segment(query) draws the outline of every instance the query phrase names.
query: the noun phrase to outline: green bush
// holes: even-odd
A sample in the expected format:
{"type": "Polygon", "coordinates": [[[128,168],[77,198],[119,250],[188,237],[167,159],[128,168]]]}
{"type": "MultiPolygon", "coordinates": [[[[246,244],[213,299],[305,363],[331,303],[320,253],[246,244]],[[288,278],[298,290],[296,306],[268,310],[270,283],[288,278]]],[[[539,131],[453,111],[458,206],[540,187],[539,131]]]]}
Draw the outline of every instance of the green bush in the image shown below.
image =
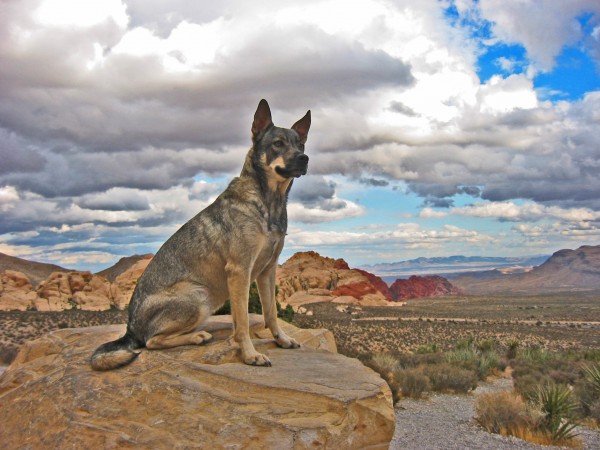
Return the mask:
{"type": "Polygon", "coordinates": [[[421,370],[414,368],[408,369],[400,369],[395,372],[395,377],[402,393],[404,396],[418,399],[423,397],[424,394],[431,389],[431,385],[429,379],[421,370]]]}
{"type": "Polygon", "coordinates": [[[419,354],[437,353],[438,351],[438,347],[436,343],[428,343],[430,344],[425,344],[421,345],[417,348],[416,353],[419,354]]]}
{"type": "MultiPolygon", "coordinates": [[[[253,282],[250,287],[249,291],[248,306],[248,313],[262,314],[262,304],[261,304],[257,286],[255,282],[253,282]]],[[[278,317],[287,322],[292,322],[295,314],[291,305],[287,305],[286,308],[282,308],[278,301],[276,301],[277,313],[278,317]]],[[[213,315],[227,315],[231,314],[231,307],[230,300],[227,300],[222,307],[217,310],[213,315]]],[[[276,287],[275,295],[277,295],[277,289],[276,287]]]]}
{"type": "Polygon", "coordinates": [[[446,363],[442,364],[422,366],[422,373],[429,378],[432,390],[437,391],[449,391],[465,393],[477,388],[477,376],[475,372],[471,370],[465,369],[446,363]]]}

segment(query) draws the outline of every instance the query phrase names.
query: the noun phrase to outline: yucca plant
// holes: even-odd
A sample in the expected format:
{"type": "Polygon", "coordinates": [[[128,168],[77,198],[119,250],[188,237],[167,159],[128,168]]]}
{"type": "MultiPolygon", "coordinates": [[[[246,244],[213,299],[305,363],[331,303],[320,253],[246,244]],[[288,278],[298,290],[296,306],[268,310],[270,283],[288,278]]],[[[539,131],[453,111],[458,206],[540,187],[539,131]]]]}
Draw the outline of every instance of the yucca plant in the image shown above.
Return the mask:
{"type": "Polygon", "coordinates": [[[600,365],[593,365],[589,366],[583,366],[583,373],[586,380],[592,388],[596,393],[600,394],[600,365]]]}
{"type": "Polygon", "coordinates": [[[507,345],[506,358],[510,360],[511,359],[515,359],[518,355],[518,350],[520,346],[520,341],[514,339],[507,343],[507,345]]]}
{"type": "Polygon", "coordinates": [[[575,431],[577,424],[572,417],[577,405],[572,397],[570,389],[567,386],[551,384],[538,388],[535,399],[543,415],[540,424],[541,428],[549,434],[553,443],[557,444],[574,438],[578,435],[575,431]]]}

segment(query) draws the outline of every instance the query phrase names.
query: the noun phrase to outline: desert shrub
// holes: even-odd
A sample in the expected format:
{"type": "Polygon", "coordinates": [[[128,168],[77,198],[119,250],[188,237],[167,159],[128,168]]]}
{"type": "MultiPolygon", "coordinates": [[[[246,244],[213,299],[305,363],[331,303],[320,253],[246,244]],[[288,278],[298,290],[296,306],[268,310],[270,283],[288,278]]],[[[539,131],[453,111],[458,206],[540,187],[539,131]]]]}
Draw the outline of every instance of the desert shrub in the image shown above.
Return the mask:
{"type": "Polygon", "coordinates": [[[597,409],[593,406],[597,403],[600,403],[600,399],[598,394],[586,379],[579,379],[573,388],[573,396],[577,399],[578,407],[577,411],[580,418],[590,417],[595,420],[599,418],[595,413],[597,409]]]}
{"type": "Polygon", "coordinates": [[[500,360],[495,350],[489,349],[484,352],[478,351],[474,345],[469,348],[462,347],[450,352],[446,353],[446,360],[454,365],[461,367],[467,370],[475,371],[480,380],[484,380],[496,370],[503,370],[507,365],[500,360]]]}
{"type": "Polygon", "coordinates": [[[496,342],[493,340],[489,339],[485,339],[481,341],[480,341],[475,344],[477,351],[481,353],[488,353],[496,350],[497,346],[496,342]]]}
{"type": "Polygon", "coordinates": [[[515,378],[513,371],[513,378],[514,390],[520,395],[529,400],[535,399],[539,386],[551,383],[551,379],[547,376],[539,372],[534,372],[523,374],[515,378]]]}
{"type": "Polygon", "coordinates": [[[429,344],[424,344],[419,346],[416,351],[417,354],[422,354],[437,353],[438,351],[438,347],[436,343],[427,343],[429,344]]]}
{"type": "MultiPolygon", "coordinates": [[[[253,282],[249,288],[248,311],[249,313],[262,314],[262,306],[256,282],[253,282]]],[[[288,322],[292,322],[295,314],[291,305],[287,305],[286,308],[282,308],[279,302],[276,300],[277,313],[278,317],[288,322]]],[[[217,310],[213,315],[227,315],[231,314],[231,307],[230,300],[227,300],[222,307],[217,310]]],[[[278,288],[276,287],[275,295],[277,295],[278,288]]]]}
{"type": "Polygon", "coordinates": [[[495,351],[489,351],[481,355],[480,355],[477,361],[477,375],[480,380],[484,380],[495,371],[503,369],[506,366],[502,364],[495,351]]]}
{"type": "Polygon", "coordinates": [[[554,355],[548,350],[543,348],[533,347],[527,347],[522,349],[518,356],[519,358],[528,363],[533,364],[537,363],[541,364],[545,364],[551,360],[554,359],[554,355]]]}
{"type": "Polygon", "coordinates": [[[291,304],[287,304],[285,308],[282,308],[278,301],[276,302],[278,313],[278,317],[285,321],[289,323],[292,323],[295,316],[295,313],[291,304]]]}
{"type": "Polygon", "coordinates": [[[470,350],[473,348],[474,342],[474,338],[470,337],[466,339],[462,339],[457,342],[455,346],[456,350],[470,350]]]}
{"type": "Polygon", "coordinates": [[[520,345],[520,341],[519,341],[515,339],[510,341],[507,344],[506,355],[505,355],[508,360],[511,360],[516,358],[518,354],[518,352],[520,345]]]}
{"type": "Polygon", "coordinates": [[[378,368],[377,372],[392,372],[399,367],[399,362],[397,358],[389,353],[378,353],[373,355],[371,359],[373,364],[378,368]]]}
{"type": "Polygon", "coordinates": [[[402,395],[413,398],[422,398],[425,392],[429,391],[431,388],[430,380],[421,370],[414,368],[408,369],[400,369],[396,371],[395,376],[402,395]]]}
{"type": "Polygon", "coordinates": [[[578,435],[575,431],[577,424],[573,418],[577,405],[568,387],[563,385],[549,384],[538,388],[537,394],[534,401],[538,406],[542,414],[539,426],[550,438],[552,443],[557,444],[567,443],[572,440],[578,435]]]}
{"type": "Polygon", "coordinates": [[[584,378],[593,390],[595,392],[600,395],[600,365],[587,365],[583,367],[583,372],[584,378]]]}
{"type": "Polygon", "coordinates": [[[572,414],[575,408],[575,404],[567,387],[558,385],[547,385],[538,388],[536,398],[531,401],[526,401],[516,393],[505,391],[481,395],[476,402],[476,418],[480,425],[490,432],[506,435],[511,435],[535,443],[543,445],[560,445],[577,447],[581,444],[576,437],[575,428],[577,424],[572,418],[572,414]]]}
{"type": "Polygon", "coordinates": [[[412,368],[427,364],[427,365],[434,364],[438,364],[445,361],[445,357],[443,353],[438,352],[436,353],[427,353],[417,354],[403,353],[398,356],[399,364],[401,368],[412,368]]]}
{"type": "Polygon", "coordinates": [[[505,435],[510,435],[520,437],[525,433],[525,430],[536,427],[536,422],[535,417],[527,403],[518,395],[512,392],[504,391],[491,393],[485,394],[478,397],[475,405],[476,413],[476,419],[480,425],[490,432],[505,435]]]}
{"type": "Polygon", "coordinates": [[[578,412],[581,417],[588,417],[596,421],[597,424],[600,424],[600,365],[586,365],[582,367],[582,378],[575,383],[573,391],[573,395],[577,399],[578,407],[578,412]]]}
{"type": "Polygon", "coordinates": [[[392,393],[394,405],[400,398],[400,388],[398,380],[397,371],[399,367],[398,359],[389,353],[377,353],[370,358],[362,362],[368,367],[369,367],[378,373],[387,383],[392,393]]]}
{"type": "Polygon", "coordinates": [[[477,387],[477,376],[474,371],[455,366],[447,363],[442,364],[422,366],[422,373],[428,377],[433,391],[442,391],[467,392],[477,387]]]}
{"type": "Polygon", "coordinates": [[[596,362],[600,362],[600,349],[587,349],[583,351],[582,358],[587,361],[596,362]]]}

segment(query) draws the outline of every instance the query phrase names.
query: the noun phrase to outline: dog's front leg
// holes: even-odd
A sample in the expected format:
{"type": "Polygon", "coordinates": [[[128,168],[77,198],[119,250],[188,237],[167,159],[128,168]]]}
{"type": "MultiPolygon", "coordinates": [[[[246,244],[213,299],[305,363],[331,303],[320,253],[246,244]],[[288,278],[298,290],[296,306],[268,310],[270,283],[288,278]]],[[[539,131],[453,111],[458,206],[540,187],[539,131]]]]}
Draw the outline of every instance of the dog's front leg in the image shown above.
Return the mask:
{"type": "Polygon", "coordinates": [[[275,281],[276,267],[274,266],[267,269],[257,277],[257,283],[264,316],[265,326],[269,328],[277,344],[283,348],[297,348],[301,346],[297,341],[287,335],[284,331],[280,329],[277,319],[277,312],[275,296],[275,281]]]}
{"type": "Polygon", "coordinates": [[[240,347],[242,358],[245,363],[250,365],[265,366],[271,366],[270,360],[264,355],[256,351],[249,335],[248,297],[250,282],[250,275],[246,266],[230,263],[226,265],[227,281],[234,327],[234,339],[240,347]]]}

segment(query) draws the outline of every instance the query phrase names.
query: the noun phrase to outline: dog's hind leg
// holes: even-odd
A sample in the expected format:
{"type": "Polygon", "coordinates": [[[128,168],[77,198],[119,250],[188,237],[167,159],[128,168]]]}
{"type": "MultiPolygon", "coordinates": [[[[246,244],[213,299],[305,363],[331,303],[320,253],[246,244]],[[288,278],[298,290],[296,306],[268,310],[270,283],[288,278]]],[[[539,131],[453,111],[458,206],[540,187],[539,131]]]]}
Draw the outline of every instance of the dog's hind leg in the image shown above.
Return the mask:
{"type": "Polygon", "coordinates": [[[299,348],[300,344],[280,329],[277,318],[277,312],[275,296],[275,265],[271,268],[266,268],[256,279],[263,311],[263,315],[266,327],[269,328],[278,346],[285,348],[299,348]]]}
{"type": "Polygon", "coordinates": [[[208,318],[211,312],[208,301],[206,290],[190,283],[180,283],[163,293],[149,297],[144,305],[147,309],[143,314],[151,316],[146,328],[146,348],[151,349],[163,349],[186,345],[198,345],[209,341],[213,338],[208,332],[198,329],[208,318]]]}

